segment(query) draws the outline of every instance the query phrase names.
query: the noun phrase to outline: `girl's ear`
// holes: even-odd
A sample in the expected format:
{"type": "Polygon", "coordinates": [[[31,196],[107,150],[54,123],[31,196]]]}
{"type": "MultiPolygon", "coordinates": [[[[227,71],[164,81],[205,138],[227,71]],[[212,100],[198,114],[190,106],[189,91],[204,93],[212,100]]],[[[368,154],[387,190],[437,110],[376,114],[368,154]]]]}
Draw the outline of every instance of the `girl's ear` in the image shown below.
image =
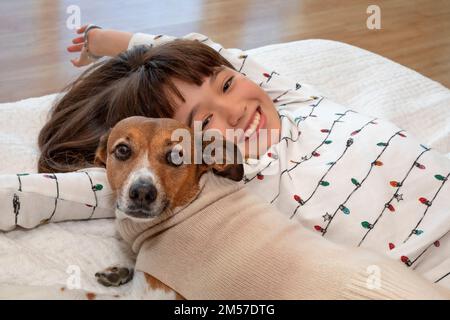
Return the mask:
{"type": "Polygon", "coordinates": [[[94,165],[100,167],[105,167],[106,169],[107,151],[107,144],[111,129],[110,129],[100,137],[98,146],[96,152],[94,161],[94,165]]]}

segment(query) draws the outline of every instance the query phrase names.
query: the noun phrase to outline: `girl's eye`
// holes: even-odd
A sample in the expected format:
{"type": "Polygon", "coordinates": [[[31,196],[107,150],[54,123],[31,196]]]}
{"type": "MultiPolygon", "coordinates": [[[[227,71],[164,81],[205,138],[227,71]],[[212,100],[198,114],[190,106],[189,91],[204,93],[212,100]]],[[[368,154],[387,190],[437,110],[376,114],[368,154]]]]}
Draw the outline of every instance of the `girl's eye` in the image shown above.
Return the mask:
{"type": "Polygon", "coordinates": [[[116,158],[123,161],[128,159],[131,155],[131,148],[124,144],[121,144],[117,146],[114,153],[115,153],[116,158]]]}
{"type": "Polygon", "coordinates": [[[232,83],[234,76],[233,76],[227,80],[224,85],[223,90],[224,94],[229,89],[232,83]]]}
{"type": "Polygon", "coordinates": [[[202,130],[204,130],[204,129],[209,123],[211,121],[212,115],[208,116],[204,121],[203,119],[202,126],[202,130]]]}

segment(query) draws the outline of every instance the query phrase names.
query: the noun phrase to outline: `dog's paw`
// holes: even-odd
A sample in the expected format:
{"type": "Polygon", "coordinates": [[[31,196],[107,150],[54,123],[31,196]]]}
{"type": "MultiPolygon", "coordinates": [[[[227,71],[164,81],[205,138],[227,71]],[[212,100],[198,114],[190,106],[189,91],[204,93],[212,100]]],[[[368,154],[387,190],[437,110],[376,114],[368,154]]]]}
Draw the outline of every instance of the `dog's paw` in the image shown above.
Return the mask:
{"type": "Polygon", "coordinates": [[[106,268],[105,270],[96,273],[95,276],[98,282],[103,285],[108,287],[111,286],[120,286],[129,282],[133,277],[133,269],[127,268],[125,267],[114,266],[106,268]]]}

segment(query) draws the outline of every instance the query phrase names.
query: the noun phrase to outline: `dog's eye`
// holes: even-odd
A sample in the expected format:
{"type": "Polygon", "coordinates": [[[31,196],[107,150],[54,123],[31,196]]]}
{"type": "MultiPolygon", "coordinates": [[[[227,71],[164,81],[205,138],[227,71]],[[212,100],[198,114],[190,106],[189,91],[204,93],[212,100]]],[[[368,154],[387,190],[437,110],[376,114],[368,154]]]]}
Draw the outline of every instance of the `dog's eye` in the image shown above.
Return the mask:
{"type": "Polygon", "coordinates": [[[121,144],[117,146],[115,150],[115,156],[120,160],[125,160],[129,158],[131,154],[131,150],[127,145],[121,144]]]}
{"type": "Polygon", "coordinates": [[[183,164],[183,150],[180,146],[176,146],[166,154],[166,159],[168,164],[172,165],[177,167],[183,164]]]}

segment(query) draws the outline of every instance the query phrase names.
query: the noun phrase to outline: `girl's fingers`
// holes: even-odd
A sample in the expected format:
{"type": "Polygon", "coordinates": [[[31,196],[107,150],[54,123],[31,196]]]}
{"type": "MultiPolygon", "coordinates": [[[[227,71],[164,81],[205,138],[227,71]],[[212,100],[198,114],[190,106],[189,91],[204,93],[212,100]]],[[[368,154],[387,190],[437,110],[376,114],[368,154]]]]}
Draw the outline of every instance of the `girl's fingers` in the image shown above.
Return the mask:
{"type": "Polygon", "coordinates": [[[84,42],[84,36],[81,37],[75,38],[72,40],[73,45],[74,44],[78,44],[84,42]]]}
{"type": "Polygon", "coordinates": [[[73,66],[77,67],[81,67],[87,64],[85,63],[84,63],[80,60],[82,59],[72,59],[70,60],[73,65],[73,66]]]}
{"type": "MultiPolygon", "coordinates": [[[[67,49],[68,52],[81,52],[80,56],[79,58],[71,59],[70,60],[73,66],[78,67],[82,67],[89,64],[90,63],[89,58],[88,60],[84,51],[83,52],[84,42],[84,36],[80,36],[73,39],[72,40],[73,45],[68,46],[67,49]]],[[[80,28],[76,30],[77,34],[83,34],[88,25],[87,24],[80,27],[80,28]]]]}
{"type": "Polygon", "coordinates": [[[78,59],[72,59],[70,60],[73,66],[78,67],[78,59]]]}
{"type": "Polygon", "coordinates": [[[80,67],[85,66],[91,64],[91,62],[87,55],[88,54],[84,51],[82,51],[79,57],[75,59],[72,59],[70,60],[75,67],[80,67]]]}
{"type": "Polygon", "coordinates": [[[79,34],[84,33],[85,30],[88,25],[87,24],[82,26],[78,29],[77,30],[78,35],[79,34]]]}
{"type": "Polygon", "coordinates": [[[82,49],[84,45],[84,43],[80,43],[82,44],[78,44],[72,45],[67,47],[67,51],[70,52],[80,52],[82,49]]]}

